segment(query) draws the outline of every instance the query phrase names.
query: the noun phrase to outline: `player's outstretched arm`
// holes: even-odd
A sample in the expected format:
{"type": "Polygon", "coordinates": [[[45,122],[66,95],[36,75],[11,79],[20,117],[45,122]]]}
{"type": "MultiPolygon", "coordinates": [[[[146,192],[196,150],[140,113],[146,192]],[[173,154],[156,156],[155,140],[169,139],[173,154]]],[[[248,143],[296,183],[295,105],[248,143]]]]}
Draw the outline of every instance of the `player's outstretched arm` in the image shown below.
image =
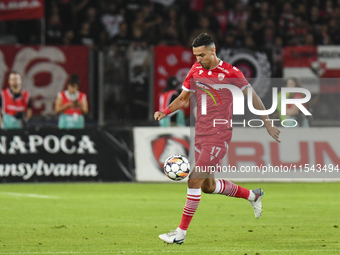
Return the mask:
{"type": "MultiPolygon", "coordinates": [[[[272,136],[276,141],[280,143],[281,142],[279,139],[280,130],[276,127],[273,125],[271,121],[268,121],[269,119],[268,115],[262,115],[261,117],[270,136],[272,136]]],[[[265,110],[265,108],[260,98],[254,90],[253,88],[252,91],[252,99],[254,108],[258,110],[265,110]]],[[[243,90],[243,92],[247,97],[248,91],[248,90],[247,88],[243,90]]]]}
{"type": "Polygon", "coordinates": [[[156,120],[158,121],[162,119],[172,112],[173,112],[183,107],[189,101],[190,97],[190,92],[183,90],[179,96],[172,102],[164,112],[159,111],[155,112],[154,116],[155,120],[156,120]]]}

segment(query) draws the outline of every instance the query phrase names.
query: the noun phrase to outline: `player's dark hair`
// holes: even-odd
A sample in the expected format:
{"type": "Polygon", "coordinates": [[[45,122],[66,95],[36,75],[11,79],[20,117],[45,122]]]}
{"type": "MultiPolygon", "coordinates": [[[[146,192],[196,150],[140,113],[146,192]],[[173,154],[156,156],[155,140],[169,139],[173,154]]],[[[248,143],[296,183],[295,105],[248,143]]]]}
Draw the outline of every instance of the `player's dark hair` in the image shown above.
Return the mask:
{"type": "Polygon", "coordinates": [[[201,33],[201,34],[197,36],[194,40],[192,44],[192,47],[197,47],[204,46],[206,47],[214,45],[214,41],[211,35],[210,35],[206,33],[201,33]]]}
{"type": "Polygon", "coordinates": [[[13,70],[9,72],[8,77],[8,79],[11,74],[20,75],[18,76],[22,77],[20,73],[16,71],[13,70]]]}
{"type": "Polygon", "coordinates": [[[80,84],[79,79],[79,75],[75,74],[73,74],[70,76],[69,83],[69,84],[75,86],[73,85],[78,85],[80,84]]]}

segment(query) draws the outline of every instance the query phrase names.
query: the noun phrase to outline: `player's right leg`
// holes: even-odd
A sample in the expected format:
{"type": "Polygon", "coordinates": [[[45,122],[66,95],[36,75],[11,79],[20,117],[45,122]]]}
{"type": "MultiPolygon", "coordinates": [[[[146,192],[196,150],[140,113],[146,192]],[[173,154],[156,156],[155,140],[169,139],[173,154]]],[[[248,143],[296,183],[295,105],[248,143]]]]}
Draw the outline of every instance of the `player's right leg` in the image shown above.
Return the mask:
{"type": "Polygon", "coordinates": [[[207,178],[202,185],[202,192],[209,194],[218,194],[225,195],[230,197],[234,197],[241,198],[248,200],[254,209],[255,217],[258,218],[260,217],[263,210],[262,205],[262,198],[264,194],[263,190],[259,188],[253,190],[249,190],[238,185],[230,181],[222,179],[207,178]]]}
{"type": "MultiPolygon", "coordinates": [[[[264,193],[261,189],[249,190],[238,185],[230,181],[223,179],[215,179],[214,175],[210,175],[202,184],[201,188],[204,193],[213,194],[218,194],[225,195],[230,197],[234,197],[241,198],[248,200],[254,209],[256,219],[260,217],[263,210],[262,207],[262,198],[264,193]]],[[[224,140],[214,136],[209,137],[208,141],[206,141],[201,151],[200,157],[200,161],[208,162],[214,166],[218,165],[226,154],[231,140],[231,132],[224,140]]]]}

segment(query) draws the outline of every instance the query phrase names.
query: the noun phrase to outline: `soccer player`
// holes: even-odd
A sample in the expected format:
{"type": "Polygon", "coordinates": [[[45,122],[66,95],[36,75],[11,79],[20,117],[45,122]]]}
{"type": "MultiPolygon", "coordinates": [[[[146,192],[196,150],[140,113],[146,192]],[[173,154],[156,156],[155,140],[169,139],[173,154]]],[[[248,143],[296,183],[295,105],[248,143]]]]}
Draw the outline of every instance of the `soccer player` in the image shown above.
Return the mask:
{"type": "MultiPolygon", "coordinates": [[[[189,100],[191,92],[195,92],[196,87],[197,99],[197,113],[195,129],[195,166],[188,180],[187,198],[179,227],[176,230],[169,233],[159,235],[159,238],[168,243],[175,243],[180,244],[185,241],[186,233],[192,218],[199,204],[201,197],[201,191],[210,194],[219,194],[234,197],[242,198],[248,200],[254,209],[256,219],[260,217],[262,212],[262,198],[264,194],[261,188],[249,190],[223,179],[214,179],[213,173],[202,172],[198,169],[206,169],[212,166],[216,166],[226,154],[232,135],[232,128],[229,124],[232,117],[232,106],[233,102],[230,90],[225,88],[219,89],[216,83],[227,84],[232,84],[239,88],[247,97],[248,91],[247,87],[251,86],[245,78],[240,70],[225,62],[217,58],[216,53],[216,48],[212,37],[205,33],[203,33],[194,39],[192,45],[193,53],[196,57],[197,61],[192,67],[183,83],[183,89],[181,93],[163,112],[157,111],[154,115],[155,120],[160,120],[169,114],[184,106],[189,100]],[[221,104],[215,105],[213,101],[210,97],[206,97],[207,113],[203,115],[201,112],[202,100],[200,96],[215,87],[218,90],[218,94],[221,100],[221,104]],[[228,124],[213,126],[213,119],[221,119],[228,120],[228,124]]],[[[269,121],[265,121],[270,118],[266,115],[261,116],[261,117],[270,136],[271,136],[279,143],[279,130],[269,121]]],[[[261,100],[254,90],[250,90],[252,93],[252,97],[254,108],[258,110],[266,110],[261,100]]]]}

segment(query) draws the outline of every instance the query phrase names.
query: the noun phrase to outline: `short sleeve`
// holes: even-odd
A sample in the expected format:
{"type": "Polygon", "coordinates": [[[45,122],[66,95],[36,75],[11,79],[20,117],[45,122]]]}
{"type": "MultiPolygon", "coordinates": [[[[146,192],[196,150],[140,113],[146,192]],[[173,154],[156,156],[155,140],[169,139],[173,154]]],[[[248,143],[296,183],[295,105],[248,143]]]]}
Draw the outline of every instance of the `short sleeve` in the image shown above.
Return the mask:
{"type": "Polygon", "coordinates": [[[236,86],[242,90],[244,90],[246,87],[251,86],[250,84],[244,76],[242,72],[236,67],[234,67],[229,71],[230,73],[231,83],[236,86]]]}
{"type": "Polygon", "coordinates": [[[194,86],[191,86],[193,82],[193,75],[195,71],[195,65],[193,65],[186,77],[183,83],[182,88],[184,90],[190,92],[195,92],[195,88],[192,87],[194,86]]]}
{"type": "Polygon", "coordinates": [[[83,103],[85,101],[87,101],[87,96],[84,92],[82,98],[83,103]]]}

